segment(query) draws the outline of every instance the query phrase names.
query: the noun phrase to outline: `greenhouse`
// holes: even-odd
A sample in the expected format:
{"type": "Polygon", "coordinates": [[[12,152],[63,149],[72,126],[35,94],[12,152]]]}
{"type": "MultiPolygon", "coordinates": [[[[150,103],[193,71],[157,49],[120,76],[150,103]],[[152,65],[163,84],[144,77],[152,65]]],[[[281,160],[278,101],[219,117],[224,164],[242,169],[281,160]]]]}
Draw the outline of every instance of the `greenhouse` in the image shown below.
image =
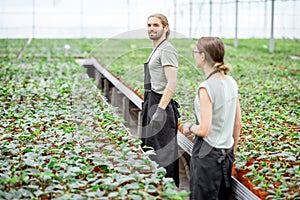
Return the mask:
{"type": "Polygon", "coordinates": [[[204,36],[214,36],[221,39],[225,48],[224,62],[232,69],[227,73],[237,81],[242,126],[234,155],[229,199],[300,199],[300,97],[299,93],[300,75],[300,0],[238,0],[234,1],[212,0],[197,1],[193,0],[164,0],[160,1],[130,0],[84,0],[0,0],[0,139],[0,199],[191,199],[191,161],[195,142],[194,137],[183,133],[186,122],[196,123],[194,100],[199,84],[206,80],[204,71],[197,67],[194,54],[198,39],[204,36]],[[176,133],[176,148],[179,184],[172,178],[167,176],[168,169],[152,159],[158,153],[153,149],[145,151],[144,136],[143,112],[147,90],[144,85],[146,74],[144,64],[154,52],[150,37],[148,16],[160,12],[168,18],[170,34],[167,40],[176,50],[178,57],[177,84],[172,99],[178,103],[179,118],[176,133]]]}

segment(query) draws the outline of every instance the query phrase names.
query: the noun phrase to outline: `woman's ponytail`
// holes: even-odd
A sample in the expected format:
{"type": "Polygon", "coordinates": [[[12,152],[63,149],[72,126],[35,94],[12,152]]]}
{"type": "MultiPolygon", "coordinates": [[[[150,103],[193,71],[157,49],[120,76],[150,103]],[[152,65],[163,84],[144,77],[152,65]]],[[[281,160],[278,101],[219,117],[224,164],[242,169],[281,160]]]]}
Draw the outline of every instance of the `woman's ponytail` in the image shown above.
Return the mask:
{"type": "Polygon", "coordinates": [[[220,62],[216,62],[214,65],[214,68],[216,68],[220,70],[220,71],[224,71],[222,72],[226,75],[229,70],[230,70],[230,66],[224,63],[225,62],[218,63],[220,62]]]}

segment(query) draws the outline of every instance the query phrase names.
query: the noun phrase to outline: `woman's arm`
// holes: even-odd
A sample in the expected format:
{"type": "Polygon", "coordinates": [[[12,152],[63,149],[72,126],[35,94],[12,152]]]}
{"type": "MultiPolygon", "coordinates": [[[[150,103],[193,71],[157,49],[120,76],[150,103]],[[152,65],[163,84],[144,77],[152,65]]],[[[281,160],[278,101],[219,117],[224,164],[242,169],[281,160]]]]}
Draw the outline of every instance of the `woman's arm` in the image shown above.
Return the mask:
{"type": "Polygon", "coordinates": [[[200,136],[201,137],[207,137],[209,133],[211,127],[212,119],[212,103],[208,94],[207,90],[204,88],[200,88],[199,92],[200,102],[200,110],[201,110],[199,122],[200,123],[199,125],[195,125],[195,124],[190,127],[190,131],[196,135],[200,136]]]}
{"type": "Polygon", "coordinates": [[[234,142],[234,151],[236,150],[239,137],[241,131],[242,123],[241,114],[239,98],[237,98],[236,107],[236,112],[234,126],[233,134],[234,142]]]}

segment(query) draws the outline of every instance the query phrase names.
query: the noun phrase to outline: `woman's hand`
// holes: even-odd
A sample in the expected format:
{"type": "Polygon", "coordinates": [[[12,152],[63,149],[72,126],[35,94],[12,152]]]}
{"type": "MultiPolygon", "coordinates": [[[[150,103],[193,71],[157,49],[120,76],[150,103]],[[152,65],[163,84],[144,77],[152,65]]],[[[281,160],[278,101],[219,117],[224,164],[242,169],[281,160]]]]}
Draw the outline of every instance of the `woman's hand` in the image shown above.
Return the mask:
{"type": "Polygon", "coordinates": [[[195,136],[193,132],[191,130],[191,126],[192,128],[193,124],[189,122],[188,122],[184,124],[183,127],[183,133],[192,143],[194,140],[194,136],[195,136]]]}
{"type": "Polygon", "coordinates": [[[193,124],[189,122],[188,122],[184,124],[183,129],[183,134],[187,136],[190,136],[191,132],[191,130],[190,129],[193,124]]]}
{"type": "Polygon", "coordinates": [[[186,137],[192,142],[194,142],[195,135],[194,134],[191,130],[191,127],[194,125],[190,122],[188,122],[184,124],[182,128],[183,134],[186,137]]]}

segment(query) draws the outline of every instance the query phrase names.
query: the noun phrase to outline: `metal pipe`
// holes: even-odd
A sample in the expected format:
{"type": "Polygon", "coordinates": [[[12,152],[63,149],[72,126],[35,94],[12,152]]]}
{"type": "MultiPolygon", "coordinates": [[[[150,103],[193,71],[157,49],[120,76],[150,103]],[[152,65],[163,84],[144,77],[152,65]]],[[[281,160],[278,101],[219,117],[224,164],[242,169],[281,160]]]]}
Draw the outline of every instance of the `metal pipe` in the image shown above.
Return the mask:
{"type": "Polygon", "coordinates": [[[174,2],[174,32],[175,34],[174,35],[175,39],[177,34],[176,33],[177,29],[176,31],[177,23],[176,25],[177,21],[176,22],[177,18],[177,15],[176,17],[177,13],[177,0],[172,1],[174,2]]]}
{"type": "Polygon", "coordinates": [[[190,18],[189,33],[189,37],[191,40],[192,36],[192,12],[193,8],[192,10],[193,4],[192,0],[190,0],[190,18]]]}
{"type": "Polygon", "coordinates": [[[210,0],[210,21],[209,25],[210,23],[209,28],[209,34],[211,37],[212,33],[212,0],[210,0]]]}
{"type": "Polygon", "coordinates": [[[274,51],[274,6],[275,0],[272,0],[272,6],[271,10],[272,8],[271,15],[271,31],[270,42],[270,46],[269,51],[272,52],[274,51]]]}
{"type": "Polygon", "coordinates": [[[234,47],[238,47],[238,0],[236,0],[236,6],[235,21],[235,34],[234,47]]]}
{"type": "Polygon", "coordinates": [[[35,0],[33,0],[32,3],[33,3],[32,8],[32,38],[36,37],[35,36],[35,0]]]}

